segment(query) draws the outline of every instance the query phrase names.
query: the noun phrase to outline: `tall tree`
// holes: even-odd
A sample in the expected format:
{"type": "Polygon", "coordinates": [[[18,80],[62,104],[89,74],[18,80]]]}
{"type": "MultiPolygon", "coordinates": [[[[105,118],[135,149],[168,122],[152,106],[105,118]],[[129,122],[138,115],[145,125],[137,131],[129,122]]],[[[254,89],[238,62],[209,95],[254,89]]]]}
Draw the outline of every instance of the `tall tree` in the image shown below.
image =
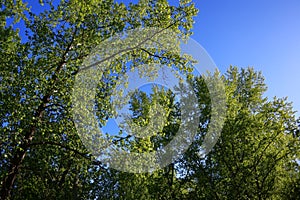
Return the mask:
{"type": "MultiPolygon", "coordinates": [[[[170,6],[166,0],[142,0],[138,3],[127,6],[108,0],[93,0],[85,2],[79,0],[69,1],[61,1],[59,5],[53,5],[51,1],[41,1],[49,8],[38,14],[32,12],[24,2],[18,1],[1,1],[1,64],[0,76],[1,84],[1,128],[1,158],[0,163],[1,199],[35,199],[96,198],[94,191],[101,191],[100,186],[96,189],[97,181],[102,182],[109,178],[112,172],[93,159],[91,155],[83,146],[76,132],[71,113],[72,104],[71,97],[75,76],[79,71],[83,61],[97,45],[118,33],[124,33],[135,28],[158,27],[174,31],[181,37],[190,35],[193,22],[192,18],[197,11],[189,0],[180,1],[179,7],[170,6]],[[8,24],[8,18],[22,19],[25,24],[27,33],[25,39],[20,37],[14,23],[8,24]]],[[[145,49],[137,47],[128,51],[118,60],[110,64],[111,71],[121,76],[130,66],[147,63],[152,60],[179,66],[183,59],[180,55],[165,55],[164,49],[145,49]]],[[[107,71],[98,85],[98,116],[101,124],[110,116],[109,103],[110,90],[115,86],[116,77],[110,76],[107,71]]],[[[114,187],[114,179],[109,179],[110,187],[114,187]]]]}
{"type": "MultiPolygon", "coordinates": [[[[166,114],[166,118],[163,123],[161,128],[155,127],[152,129],[147,128],[147,133],[142,138],[133,136],[128,145],[128,150],[132,152],[147,152],[156,151],[170,142],[176,134],[179,128],[180,112],[178,102],[175,102],[175,95],[170,90],[154,87],[153,93],[149,94],[139,91],[135,92],[130,102],[132,114],[132,118],[135,124],[139,125],[139,127],[149,127],[150,117],[154,116],[150,113],[154,106],[161,105],[166,114]]],[[[125,199],[180,199],[180,185],[176,177],[176,171],[173,163],[171,163],[163,168],[150,173],[136,174],[125,174],[121,177],[119,177],[120,187],[118,191],[125,199]]]]}
{"type": "MultiPolygon", "coordinates": [[[[296,159],[299,158],[299,139],[295,135],[298,129],[294,112],[290,103],[283,99],[276,98],[269,100],[262,95],[266,90],[266,86],[262,75],[251,68],[243,69],[240,71],[235,67],[231,67],[223,78],[226,87],[227,103],[227,114],[226,119],[221,136],[213,150],[205,157],[200,157],[197,153],[198,146],[202,144],[201,140],[195,143],[187,153],[185,158],[181,164],[182,168],[187,172],[184,179],[188,182],[187,186],[191,191],[192,198],[203,199],[284,199],[283,193],[286,184],[291,183],[291,174],[295,174],[295,170],[297,165],[296,159]]],[[[210,100],[207,100],[207,89],[202,78],[195,79],[195,88],[198,93],[200,103],[204,109],[200,125],[200,135],[205,135],[207,131],[207,125],[210,119],[210,100]]],[[[297,181],[292,178],[293,182],[297,181]]]]}

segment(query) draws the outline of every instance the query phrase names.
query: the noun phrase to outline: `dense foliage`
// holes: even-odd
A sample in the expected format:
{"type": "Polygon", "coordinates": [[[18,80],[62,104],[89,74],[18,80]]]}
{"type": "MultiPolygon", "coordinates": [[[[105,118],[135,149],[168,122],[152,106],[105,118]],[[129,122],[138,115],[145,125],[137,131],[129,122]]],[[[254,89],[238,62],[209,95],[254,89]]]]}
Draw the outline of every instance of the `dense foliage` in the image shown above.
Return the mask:
{"type": "MultiPolygon", "coordinates": [[[[132,174],[115,170],[95,159],[85,147],[77,134],[71,112],[72,106],[71,95],[75,77],[83,61],[98,44],[118,33],[125,33],[138,27],[158,27],[173,30],[181,39],[191,35],[193,19],[197,12],[190,0],[181,0],[179,6],[172,6],[165,0],[141,0],[136,4],[125,5],[109,0],[71,1],[65,0],[56,5],[49,1],[41,1],[45,6],[42,13],[33,13],[28,5],[21,0],[11,1],[1,0],[0,49],[0,134],[0,171],[1,199],[234,199],[299,199],[300,188],[299,157],[299,128],[291,104],[284,99],[276,98],[269,100],[263,96],[266,89],[262,75],[250,68],[239,70],[232,66],[224,76],[217,73],[213,77],[220,78],[225,84],[227,110],[225,122],[221,136],[214,148],[208,155],[202,157],[198,153],[208,129],[211,113],[211,102],[205,82],[205,77],[193,77],[190,81],[198,100],[201,112],[196,141],[190,147],[180,158],[163,169],[148,173],[132,174]],[[18,21],[25,24],[26,34],[21,36],[16,26],[18,21]]],[[[112,136],[111,141],[131,152],[154,151],[171,141],[179,128],[180,116],[180,106],[171,91],[161,88],[156,89],[150,94],[136,90],[130,101],[132,117],[136,124],[143,126],[147,124],[151,106],[158,102],[167,113],[167,120],[162,129],[143,138],[123,134],[112,136]]],[[[186,57],[166,52],[162,49],[150,49],[136,48],[129,51],[110,64],[110,70],[119,76],[112,76],[109,71],[105,72],[98,86],[96,100],[97,116],[100,125],[104,125],[113,112],[110,99],[118,77],[123,75],[129,69],[143,63],[156,62],[171,66],[176,66],[183,71],[188,71],[186,57]]]]}

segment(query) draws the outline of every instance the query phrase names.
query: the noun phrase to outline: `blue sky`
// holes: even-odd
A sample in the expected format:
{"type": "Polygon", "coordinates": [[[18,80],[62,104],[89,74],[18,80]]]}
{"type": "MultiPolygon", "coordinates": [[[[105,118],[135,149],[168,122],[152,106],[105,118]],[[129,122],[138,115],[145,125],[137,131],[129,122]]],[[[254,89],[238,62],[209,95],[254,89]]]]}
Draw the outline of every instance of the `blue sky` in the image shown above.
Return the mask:
{"type": "Polygon", "coordinates": [[[228,0],[224,1],[218,0],[200,0],[195,2],[197,7],[200,11],[198,15],[195,19],[194,34],[192,38],[198,41],[208,52],[221,71],[224,73],[229,65],[244,67],[250,66],[261,71],[265,77],[268,88],[266,95],[269,97],[277,96],[282,97],[288,96],[288,100],[293,101],[295,110],[300,110],[300,95],[299,91],[300,81],[300,1],[296,0],[261,0],[247,0],[228,0]]]}
{"type": "Polygon", "coordinates": [[[251,66],[258,70],[261,70],[266,79],[268,87],[267,95],[271,97],[274,96],[282,97],[287,96],[289,101],[293,101],[295,110],[300,110],[300,95],[299,91],[300,81],[300,1],[294,0],[265,0],[261,1],[255,0],[242,1],[238,0],[228,0],[224,1],[218,0],[201,0],[196,2],[197,8],[201,9],[196,19],[193,38],[203,45],[218,66],[220,70],[224,72],[229,65],[235,65],[241,67],[251,66]]]}

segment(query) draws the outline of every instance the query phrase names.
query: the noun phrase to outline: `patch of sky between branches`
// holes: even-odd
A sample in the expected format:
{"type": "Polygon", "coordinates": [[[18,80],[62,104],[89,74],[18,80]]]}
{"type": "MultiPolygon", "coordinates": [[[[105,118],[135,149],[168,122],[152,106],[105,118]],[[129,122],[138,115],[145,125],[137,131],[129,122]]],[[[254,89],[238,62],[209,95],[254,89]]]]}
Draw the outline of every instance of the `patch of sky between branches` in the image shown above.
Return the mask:
{"type": "MultiPolygon", "coordinates": [[[[101,128],[104,135],[106,133],[112,136],[116,136],[120,134],[121,129],[118,124],[115,118],[109,118],[107,121],[106,125],[105,125],[101,128]]],[[[146,84],[145,84],[135,90],[144,93],[149,97],[153,94],[154,94],[155,89],[157,89],[167,91],[168,89],[170,89],[163,85],[151,82],[146,84]]],[[[129,101],[127,105],[124,105],[124,107],[126,107],[127,114],[130,116],[133,116],[133,112],[131,111],[129,101]]],[[[122,136],[127,136],[127,134],[126,132],[122,132],[122,136]]],[[[178,102],[179,100],[175,95],[175,102],[178,102]]]]}

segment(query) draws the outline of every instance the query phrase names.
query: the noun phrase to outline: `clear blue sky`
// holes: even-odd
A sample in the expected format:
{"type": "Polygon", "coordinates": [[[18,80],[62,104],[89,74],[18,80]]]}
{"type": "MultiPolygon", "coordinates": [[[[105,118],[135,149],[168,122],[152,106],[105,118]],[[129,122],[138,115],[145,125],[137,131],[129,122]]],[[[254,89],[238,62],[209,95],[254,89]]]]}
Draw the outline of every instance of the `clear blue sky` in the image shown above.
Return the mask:
{"type": "Polygon", "coordinates": [[[235,65],[241,67],[251,66],[258,70],[261,70],[266,79],[268,89],[267,96],[271,97],[276,96],[281,97],[288,96],[288,100],[293,101],[295,110],[300,110],[300,94],[299,90],[300,84],[300,0],[228,0],[224,1],[220,0],[199,0],[195,2],[197,7],[200,11],[195,20],[194,32],[193,39],[197,40],[209,53],[221,71],[224,72],[229,65],[235,65]]]}

